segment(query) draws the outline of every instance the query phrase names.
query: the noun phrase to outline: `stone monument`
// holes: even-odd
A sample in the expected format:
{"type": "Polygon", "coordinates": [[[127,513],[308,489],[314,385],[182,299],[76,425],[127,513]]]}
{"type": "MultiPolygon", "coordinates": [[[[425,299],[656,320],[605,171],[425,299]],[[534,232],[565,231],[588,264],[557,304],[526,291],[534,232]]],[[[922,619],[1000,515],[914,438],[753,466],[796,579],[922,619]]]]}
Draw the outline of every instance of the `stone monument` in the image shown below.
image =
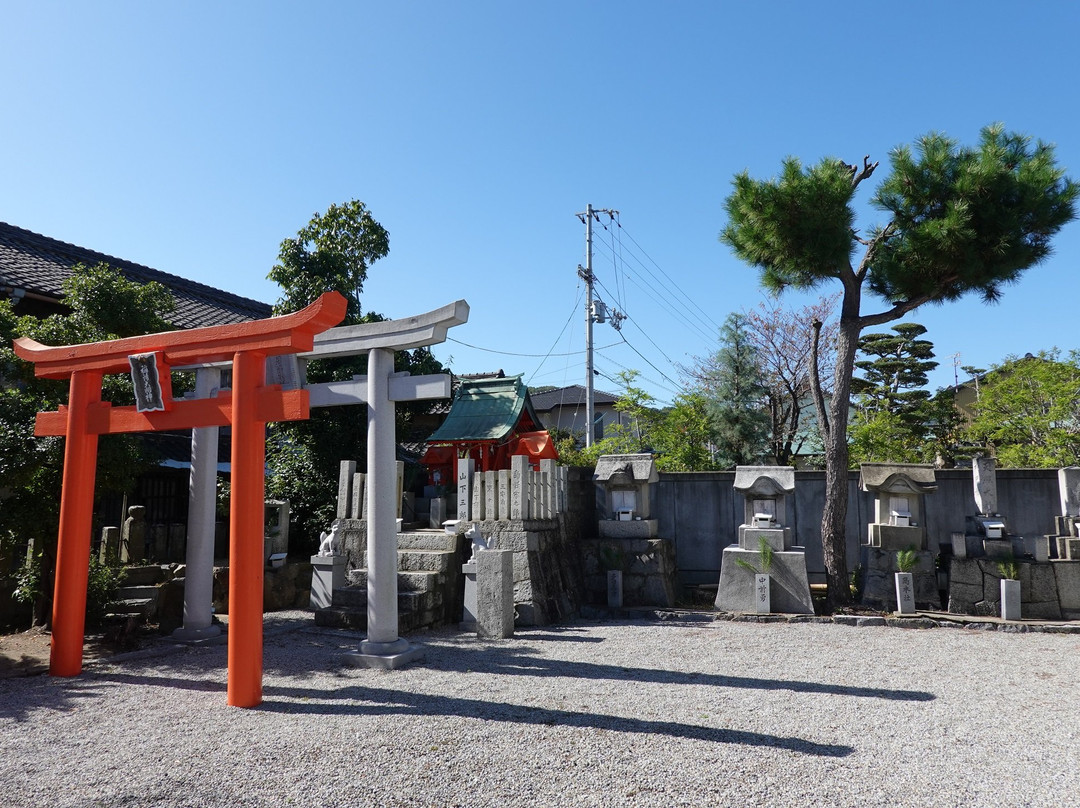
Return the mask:
{"type": "Polygon", "coordinates": [[[934,555],[927,547],[927,533],[923,519],[924,497],[937,489],[934,467],[930,465],[889,463],[867,463],[860,466],[860,489],[874,494],[874,521],[868,525],[868,543],[862,546],[861,558],[863,573],[861,584],[861,601],[863,605],[894,610],[898,609],[895,574],[898,570],[896,556],[897,551],[912,550],[916,552],[916,562],[912,574],[915,606],[919,609],[936,611],[941,609],[934,555]]]}
{"type": "Polygon", "coordinates": [[[744,497],[744,519],[737,531],[737,542],[724,548],[715,607],[723,611],[754,612],[757,597],[755,569],[770,576],[769,600],[772,612],[814,614],[806,566],[805,548],[794,545],[794,506],[789,500],[795,489],[794,468],[773,466],[738,466],[733,487],[744,497]],[[762,569],[762,544],[772,549],[771,567],[767,570],[762,569]]]}
{"type": "Polygon", "coordinates": [[[646,606],[670,607],[675,605],[675,556],[672,542],[659,536],[658,520],[652,518],[650,500],[652,487],[659,479],[654,459],[650,453],[603,455],[598,458],[593,477],[597,485],[598,538],[582,541],[586,586],[594,603],[609,603],[609,573],[622,573],[621,605],[629,607],[646,606]]]}

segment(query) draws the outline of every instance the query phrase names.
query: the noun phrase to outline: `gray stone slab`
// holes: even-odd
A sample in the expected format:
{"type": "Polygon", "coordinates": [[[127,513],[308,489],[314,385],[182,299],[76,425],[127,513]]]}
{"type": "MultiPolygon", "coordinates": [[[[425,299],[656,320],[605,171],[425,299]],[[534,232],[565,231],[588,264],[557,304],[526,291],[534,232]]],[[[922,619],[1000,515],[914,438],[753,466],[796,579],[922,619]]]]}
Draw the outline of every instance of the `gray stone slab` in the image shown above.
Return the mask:
{"type": "Polygon", "coordinates": [[[341,519],[355,517],[350,511],[351,499],[351,487],[353,476],[356,472],[356,461],[347,460],[340,463],[339,482],[337,501],[336,518],[341,519]]]}
{"type": "MultiPolygon", "coordinates": [[[[814,614],[804,554],[800,551],[775,552],[769,573],[771,577],[771,604],[774,613],[814,614]]],[[[715,607],[723,611],[742,612],[755,612],[754,572],[737,563],[736,559],[743,559],[760,568],[760,554],[732,545],[724,549],[719,584],[715,607]]]]}
{"type": "Polygon", "coordinates": [[[760,551],[760,542],[763,538],[774,551],[778,552],[790,549],[792,541],[792,532],[790,527],[774,528],[756,528],[745,525],[740,525],[738,533],[738,543],[741,549],[756,551],[760,551]]]}
{"type": "Polygon", "coordinates": [[[477,572],[477,629],[479,637],[490,638],[508,638],[513,636],[514,615],[513,553],[505,550],[481,550],[476,554],[477,572]]]}
{"type": "Polygon", "coordinates": [[[1051,566],[1054,571],[1059,599],[1062,610],[1071,612],[1080,611],[1080,561],[1073,561],[1059,560],[1051,562],[1051,566]]]}

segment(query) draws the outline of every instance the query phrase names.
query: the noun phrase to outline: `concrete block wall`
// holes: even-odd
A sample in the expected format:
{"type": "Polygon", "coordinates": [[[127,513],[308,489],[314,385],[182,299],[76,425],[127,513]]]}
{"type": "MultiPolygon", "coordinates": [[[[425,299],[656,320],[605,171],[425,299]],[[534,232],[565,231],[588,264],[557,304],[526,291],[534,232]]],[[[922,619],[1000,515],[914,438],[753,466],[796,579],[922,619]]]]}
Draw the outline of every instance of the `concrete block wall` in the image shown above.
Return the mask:
{"type": "MultiPolygon", "coordinates": [[[[673,541],[680,585],[717,584],[723,548],[736,541],[737,529],[743,518],[743,498],[733,489],[734,471],[720,472],[661,473],[659,482],[652,487],[651,511],[659,523],[659,537],[673,541]]],[[[998,503],[1010,533],[1021,535],[1043,535],[1053,531],[1053,519],[1060,508],[1056,469],[1006,469],[997,471],[998,503]]],[[[966,517],[976,512],[971,469],[954,469],[937,471],[938,491],[925,497],[925,520],[929,551],[937,554],[939,544],[948,544],[951,532],[964,531],[966,517]]],[[[820,518],[824,506],[824,471],[797,471],[795,493],[789,504],[789,522],[795,522],[795,545],[805,547],[808,573],[812,584],[825,581],[820,538],[820,518]]],[[[849,503],[846,525],[848,567],[853,569],[860,561],[860,546],[866,542],[869,522],[873,519],[873,495],[858,489],[858,470],[849,473],[849,503]]],[[[570,489],[585,487],[575,495],[577,501],[597,499],[596,488],[590,477],[577,477],[570,489]]]]}

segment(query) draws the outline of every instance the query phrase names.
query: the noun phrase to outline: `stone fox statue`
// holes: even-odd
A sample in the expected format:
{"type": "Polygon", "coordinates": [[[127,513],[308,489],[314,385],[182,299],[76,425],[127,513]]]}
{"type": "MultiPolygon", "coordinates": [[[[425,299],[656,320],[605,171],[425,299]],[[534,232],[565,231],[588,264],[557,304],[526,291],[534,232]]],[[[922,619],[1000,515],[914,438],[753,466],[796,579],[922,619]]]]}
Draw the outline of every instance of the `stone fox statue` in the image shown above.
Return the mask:
{"type": "Polygon", "coordinates": [[[323,531],[320,536],[321,541],[317,555],[320,556],[332,556],[340,554],[341,546],[339,532],[339,522],[335,520],[331,527],[330,533],[323,531]]]}

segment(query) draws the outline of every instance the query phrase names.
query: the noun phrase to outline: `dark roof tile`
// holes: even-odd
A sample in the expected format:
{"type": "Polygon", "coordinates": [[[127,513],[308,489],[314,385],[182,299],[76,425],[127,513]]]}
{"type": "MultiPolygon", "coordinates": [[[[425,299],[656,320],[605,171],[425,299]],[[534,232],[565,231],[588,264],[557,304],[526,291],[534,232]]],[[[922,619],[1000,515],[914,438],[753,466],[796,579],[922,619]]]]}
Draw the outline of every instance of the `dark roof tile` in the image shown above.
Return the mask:
{"type": "Polygon", "coordinates": [[[129,261],[56,240],[0,221],[0,285],[21,289],[58,300],[63,296],[62,286],[75,264],[81,263],[90,266],[105,262],[118,270],[131,281],[142,283],[157,281],[170,290],[177,306],[168,318],[175,327],[183,329],[266,318],[271,315],[271,305],[240,296],[129,261]]]}

